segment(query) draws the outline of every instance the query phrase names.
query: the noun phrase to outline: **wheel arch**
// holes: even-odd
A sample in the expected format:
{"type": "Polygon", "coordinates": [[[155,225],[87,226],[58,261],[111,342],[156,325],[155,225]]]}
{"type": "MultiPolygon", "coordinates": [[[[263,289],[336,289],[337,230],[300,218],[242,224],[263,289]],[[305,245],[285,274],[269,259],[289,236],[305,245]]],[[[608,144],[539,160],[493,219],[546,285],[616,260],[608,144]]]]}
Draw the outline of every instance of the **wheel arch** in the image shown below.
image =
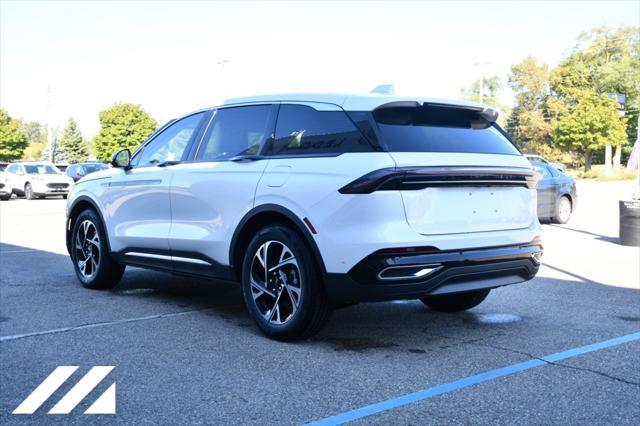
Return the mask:
{"type": "Polygon", "coordinates": [[[235,230],[230,244],[229,259],[230,265],[239,281],[241,278],[242,257],[245,249],[253,236],[259,229],[267,225],[275,223],[280,223],[289,226],[300,235],[317,260],[319,266],[323,275],[326,274],[326,270],[323,259],[316,243],[308,228],[298,216],[289,210],[281,206],[274,204],[265,204],[256,207],[247,213],[241,220],[235,230]]]}
{"type": "Polygon", "coordinates": [[[94,210],[97,214],[100,220],[107,238],[106,241],[109,252],[111,252],[111,249],[109,241],[109,237],[106,226],[106,223],[102,214],[101,210],[96,202],[88,196],[79,196],[74,202],[68,213],[65,232],[66,232],[66,244],[69,255],[71,253],[71,235],[77,218],[81,212],[89,208],[94,210]]]}
{"type": "Polygon", "coordinates": [[[573,198],[571,194],[567,192],[561,192],[557,200],[558,204],[563,197],[566,197],[569,201],[571,204],[571,210],[573,213],[574,209],[574,205],[575,206],[573,198]]]}

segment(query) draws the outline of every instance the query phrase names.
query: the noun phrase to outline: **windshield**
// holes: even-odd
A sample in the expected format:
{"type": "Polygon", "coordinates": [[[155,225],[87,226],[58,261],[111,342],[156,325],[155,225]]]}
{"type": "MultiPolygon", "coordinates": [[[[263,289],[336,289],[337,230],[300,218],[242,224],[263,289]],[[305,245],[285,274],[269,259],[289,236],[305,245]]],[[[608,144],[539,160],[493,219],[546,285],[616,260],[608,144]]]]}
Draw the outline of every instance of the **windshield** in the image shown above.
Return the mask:
{"type": "Polygon", "coordinates": [[[92,173],[101,170],[107,169],[107,165],[103,164],[86,164],[81,167],[82,171],[86,174],[92,173]]]}
{"type": "Polygon", "coordinates": [[[55,166],[43,164],[36,165],[25,165],[26,172],[29,174],[59,174],[61,173],[55,166]]]}
{"type": "Polygon", "coordinates": [[[384,108],[374,111],[373,115],[383,140],[391,152],[435,152],[478,153],[520,155],[518,150],[495,124],[484,119],[478,112],[456,108],[424,106],[422,107],[396,107],[384,108]]]}

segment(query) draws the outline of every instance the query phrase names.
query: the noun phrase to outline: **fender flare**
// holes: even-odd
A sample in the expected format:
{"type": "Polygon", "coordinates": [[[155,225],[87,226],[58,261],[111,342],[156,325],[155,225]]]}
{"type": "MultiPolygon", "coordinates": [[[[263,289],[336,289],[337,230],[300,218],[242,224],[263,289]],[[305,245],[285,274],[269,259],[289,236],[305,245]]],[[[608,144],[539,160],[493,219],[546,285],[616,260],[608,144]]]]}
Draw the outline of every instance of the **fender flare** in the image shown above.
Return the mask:
{"type": "Polygon", "coordinates": [[[322,274],[326,275],[326,268],[320,251],[309,229],[297,215],[288,209],[276,204],[263,204],[255,207],[245,214],[236,227],[231,240],[229,252],[229,264],[235,271],[234,259],[234,255],[236,251],[239,237],[248,222],[257,215],[264,213],[275,213],[284,216],[295,225],[297,231],[301,234],[311,250],[318,263],[322,274]]]}
{"type": "Polygon", "coordinates": [[[71,247],[70,240],[73,229],[70,222],[70,218],[68,214],[72,212],[80,202],[86,202],[90,204],[97,213],[102,223],[103,228],[106,236],[107,247],[109,252],[111,252],[111,248],[105,220],[101,209],[96,201],[92,198],[86,195],[80,195],[74,200],[72,205],[68,208],[68,212],[65,223],[65,237],[67,249],[70,255],[71,253],[71,247]]]}

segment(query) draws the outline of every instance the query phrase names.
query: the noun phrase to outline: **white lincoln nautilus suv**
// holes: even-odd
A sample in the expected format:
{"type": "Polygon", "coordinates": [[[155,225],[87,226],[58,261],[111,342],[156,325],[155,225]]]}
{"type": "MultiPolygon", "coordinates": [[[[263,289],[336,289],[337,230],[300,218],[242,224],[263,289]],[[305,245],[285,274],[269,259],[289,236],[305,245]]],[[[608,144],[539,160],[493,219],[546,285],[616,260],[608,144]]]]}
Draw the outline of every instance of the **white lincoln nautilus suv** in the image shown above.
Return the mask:
{"type": "Polygon", "coordinates": [[[111,288],[119,282],[127,265],[240,283],[249,314],[265,334],[279,340],[304,339],[319,330],[337,304],[417,298],[434,310],[453,312],[471,308],[482,302],[493,288],[527,281],[536,275],[542,250],[541,233],[536,213],[536,186],[539,176],[496,121],[498,112],[479,104],[435,99],[378,95],[289,94],[232,99],[218,107],[201,110],[168,122],[147,139],[132,155],[126,148],[113,155],[113,168],[88,175],[73,187],[67,206],[66,242],[78,279],[87,288],[111,288]]]}

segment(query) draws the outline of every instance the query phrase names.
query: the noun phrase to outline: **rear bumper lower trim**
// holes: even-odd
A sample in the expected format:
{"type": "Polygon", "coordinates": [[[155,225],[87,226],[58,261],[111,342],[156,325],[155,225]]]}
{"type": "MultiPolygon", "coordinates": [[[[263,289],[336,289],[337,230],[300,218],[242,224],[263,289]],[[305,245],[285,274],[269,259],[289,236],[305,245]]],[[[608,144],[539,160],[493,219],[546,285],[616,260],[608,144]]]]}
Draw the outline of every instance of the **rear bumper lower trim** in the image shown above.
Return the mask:
{"type": "Polygon", "coordinates": [[[421,298],[429,295],[453,293],[488,288],[492,288],[519,283],[532,279],[540,268],[537,258],[542,252],[542,246],[537,242],[523,245],[469,250],[440,252],[431,254],[393,256],[376,254],[372,254],[360,262],[346,274],[326,274],[325,285],[330,296],[333,300],[341,302],[374,301],[421,298]],[[379,274],[390,267],[412,266],[419,270],[422,264],[432,268],[435,264],[440,265],[437,270],[429,274],[408,279],[404,277],[396,280],[380,279],[379,274]]]}

